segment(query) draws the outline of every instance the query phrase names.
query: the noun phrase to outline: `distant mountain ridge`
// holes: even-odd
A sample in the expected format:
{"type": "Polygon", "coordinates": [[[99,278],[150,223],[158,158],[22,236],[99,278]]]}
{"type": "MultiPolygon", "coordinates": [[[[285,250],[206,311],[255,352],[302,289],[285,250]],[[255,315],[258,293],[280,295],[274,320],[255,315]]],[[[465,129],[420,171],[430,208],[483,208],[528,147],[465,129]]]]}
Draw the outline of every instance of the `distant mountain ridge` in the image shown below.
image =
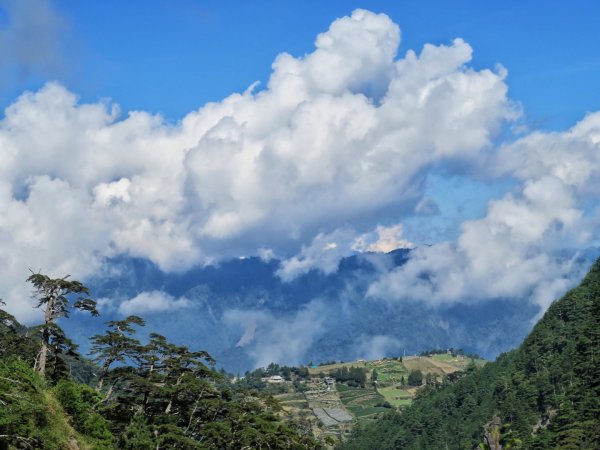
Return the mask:
{"type": "Polygon", "coordinates": [[[146,318],[150,328],[167,336],[174,341],[207,349],[228,371],[241,372],[273,362],[296,365],[333,360],[346,360],[417,353],[429,348],[462,348],[467,352],[491,358],[519,343],[531,328],[531,320],[539,311],[537,307],[522,300],[500,299],[482,302],[472,300],[434,307],[408,299],[385,301],[369,298],[365,295],[370,284],[378,276],[381,266],[387,270],[404,264],[410,256],[410,251],[404,249],[385,254],[373,253],[350,256],[341,260],[338,271],[329,275],[314,270],[288,283],[276,276],[279,260],[264,261],[256,257],[225,261],[217,266],[197,267],[181,274],[165,274],[149,261],[125,257],[116,258],[107,265],[111,269],[86,282],[97,299],[102,299],[101,319],[91,319],[83,316],[65,323],[68,333],[85,347],[86,338],[102,329],[104,321],[123,316],[118,309],[121,303],[143,292],[161,292],[175,299],[187,299],[179,307],[156,311],[142,310],[136,313],[146,318]]]}

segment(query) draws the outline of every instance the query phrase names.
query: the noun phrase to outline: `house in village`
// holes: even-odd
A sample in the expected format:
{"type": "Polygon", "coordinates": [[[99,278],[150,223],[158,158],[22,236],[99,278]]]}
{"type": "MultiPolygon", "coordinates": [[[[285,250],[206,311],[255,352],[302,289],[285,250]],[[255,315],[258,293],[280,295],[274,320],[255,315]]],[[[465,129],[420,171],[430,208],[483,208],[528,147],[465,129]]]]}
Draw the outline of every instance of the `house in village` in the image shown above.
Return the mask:
{"type": "Polygon", "coordinates": [[[283,383],[284,381],[283,377],[282,377],[279,375],[273,375],[273,376],[262,378],[261,381],[269,383],[283,383]]]}
{"type": "Polygon", "coordinates": [[[324,380],[325,385],[327,386],[327,387],[328,392],[335,383],[335,379],[331,377],[325,377],[324,380]]]}

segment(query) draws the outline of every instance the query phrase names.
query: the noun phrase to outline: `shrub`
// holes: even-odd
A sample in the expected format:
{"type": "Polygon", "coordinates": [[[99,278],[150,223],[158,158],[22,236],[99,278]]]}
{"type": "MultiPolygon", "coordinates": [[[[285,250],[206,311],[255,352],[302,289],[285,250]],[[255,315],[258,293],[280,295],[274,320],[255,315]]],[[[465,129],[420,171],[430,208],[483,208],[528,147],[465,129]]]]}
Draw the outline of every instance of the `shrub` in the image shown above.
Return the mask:
{"type": "Polygon", "coordinates": [[[423,380],[423,375],[421,371],[419,370],[414,370],[409,373],[408,380],[408,384],[411,386],[419,386],[422,384],[423,380]]]}
{"type": "Polygon", "coordinates": [[[107,421],[99,414],[93,410],[94,406],[98,404],[102,398],[99,393],[89,386],[62,379],[54,388],[54,392],[65,412],[71,416],[74,428],[86,436],[105,442],[99,448],[112,448],[111,444],[115,440],[109,430],[107,421]],[[105,443],[109,447],[104,447],[105,443]]]}

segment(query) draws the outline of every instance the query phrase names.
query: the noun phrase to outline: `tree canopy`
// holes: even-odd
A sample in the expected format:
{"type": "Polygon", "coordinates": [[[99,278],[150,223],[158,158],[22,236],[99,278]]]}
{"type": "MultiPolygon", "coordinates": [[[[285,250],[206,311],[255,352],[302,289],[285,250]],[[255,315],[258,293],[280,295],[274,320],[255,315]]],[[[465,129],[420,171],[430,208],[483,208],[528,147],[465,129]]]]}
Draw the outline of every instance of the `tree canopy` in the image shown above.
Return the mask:
{"type": "Polygon", "coordinates": [[[35,367],[41,375],[45,375],[48,353],[51,346],[51,341],[63,341],[60,333],[60,329],[56,324],[57,320],[63,317],[69,317],[71,308],[89,312],[94,316],[99,315],[96,306],[96,302],[89,297],[89,289],[80,282],[68,280],[69,276],[54,279],[44,274],[33,272],[26,280],[33,285],[33,297],[38,301],[37,308],[44,308],[44,322],[41,328],[42,342],[40,351],[35,363],[35,367]],[[77,296],[74,303],[70,305],[70,297],[77,296]]]}

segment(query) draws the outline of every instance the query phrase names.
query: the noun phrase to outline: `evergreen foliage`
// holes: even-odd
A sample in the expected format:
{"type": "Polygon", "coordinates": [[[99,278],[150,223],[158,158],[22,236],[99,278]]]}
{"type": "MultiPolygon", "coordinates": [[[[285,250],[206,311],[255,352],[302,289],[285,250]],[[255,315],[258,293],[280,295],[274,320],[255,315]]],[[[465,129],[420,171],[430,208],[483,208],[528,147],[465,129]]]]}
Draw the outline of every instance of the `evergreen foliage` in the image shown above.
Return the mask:
{"type": "MultiPolygon", "coordinates": [[[[184,346],[175,345],[159,334],[150,333],[148,342],[143,344],[135,336],[135,326],[144,326],[144,320],[136,316],[108,323],[106,334],[92,336],[92,352],[98,365],[95,388],[79,382],[71,376],[74,361],[81,360],[88,368],[91,364],[77,353],[77,347],[57,324],[57,320],[69,314],[69,295],[74,294],[90,294],[82,284],[61,279],[54,280],[40,274],[33,274],[28,281],[34,284],[40,306],[46,304],[44,325],[28,329],[19,324],[14,317],[0,309],[0,450],[17,448],[44,449],[70,449],[75,448],[100,450],[121,449],[141,450],[154,449],[308,449],[321,447],[313,437],[279,415],[280,406],[271,396],[239,386],[232,385],[227,377],[215,370],[213,358],[206,351],[193,351],[184,346]],[[40,344],[45,358],[40,368],[40,344]]],[[[95,313],[95,302],[88,298],[80,298],[71,306],[95,313]]],[[[290,370],[273,366],[272,370],[290,370]]]]}
{"type": "MultiPolygon", "coordinates": [[[[1,309],[0,310],[0,358],[7,358],[11,356],[19,356],[22,360],[33,362],[39,349],[39,341],[31,337],[28,329],[20,324],[12,315],[1,309]]],[[[0,300],[0,308],[4,306],[4,302],[0,300]]]]}
{"type": "Polygon", "coordinates": [[[343,366],[343,367],[336,369],[330,373],[331,377],[335,378],[336,382],[346,383],[350,386],[356,387],[360,387],[364,388],[367,380],[367,373],[366,369],[359,367],[349,367],[343,366]]]}
{"type": "Polygon", "coordinates": [[[413,370],[409,373],[408,378],[408,382],[409,386],[421,386],[423,382],[423,373],[419,370],[413,370]]]}
{"type": "Polygon", "coordinates": [[[46,368],[48,353],[52,347],[52,343],[60,345],[73,345],[66,342],[64,334],[56,324],[57,320],[63,317],[69,317],[72,308],[90,312],[94,317],[99,314],[96,308],[96,302],[89,297],[89,289],[80,282],[68,280],[68,275],[62,278],[53,279],[46,275],[33,272],[26,280],[33,285],[34,292],[33,296],[38,301],[37,308],[44,307],[44,322],[40,327],[42,344],[41,349],[35,363],[35,369],[44,376],[46,368]],[[69,298],[73,295],[79,295],[77,299],[71,306],[69,298]]]}
{"type": "Polygon", "coordinates": [[[592,268],[581,284],[552,305],[521,346],[479,369],[472,367],[454,381],[447,380],[440,386],[429,386],[423,390],[411,407],[400,413],[391,413],[364,427],[355,429],[350,440],[341,447],[345,449],[471,449],[475,448],[534,449],[600,449],[600,260],[592,268]]]}
{"type": "Polygon", "coordinates": [[[111,366],[115,363],[124,363],[131,359],[136,353],[136,349],[140,348],[140,342],[132,336],[136,332],[132,325],[145,326],[145,321],[141,318],[137,316],[129,316],[121,321],[112,321],[106,322],[109,328],[104,335],[94,335],[91,339],[92,346],[90,353],[95,356],[94,362],[102,364],[102,370],[98,377],[96,389],[101,390],[105,380],[109,373],[111,366]]]}

